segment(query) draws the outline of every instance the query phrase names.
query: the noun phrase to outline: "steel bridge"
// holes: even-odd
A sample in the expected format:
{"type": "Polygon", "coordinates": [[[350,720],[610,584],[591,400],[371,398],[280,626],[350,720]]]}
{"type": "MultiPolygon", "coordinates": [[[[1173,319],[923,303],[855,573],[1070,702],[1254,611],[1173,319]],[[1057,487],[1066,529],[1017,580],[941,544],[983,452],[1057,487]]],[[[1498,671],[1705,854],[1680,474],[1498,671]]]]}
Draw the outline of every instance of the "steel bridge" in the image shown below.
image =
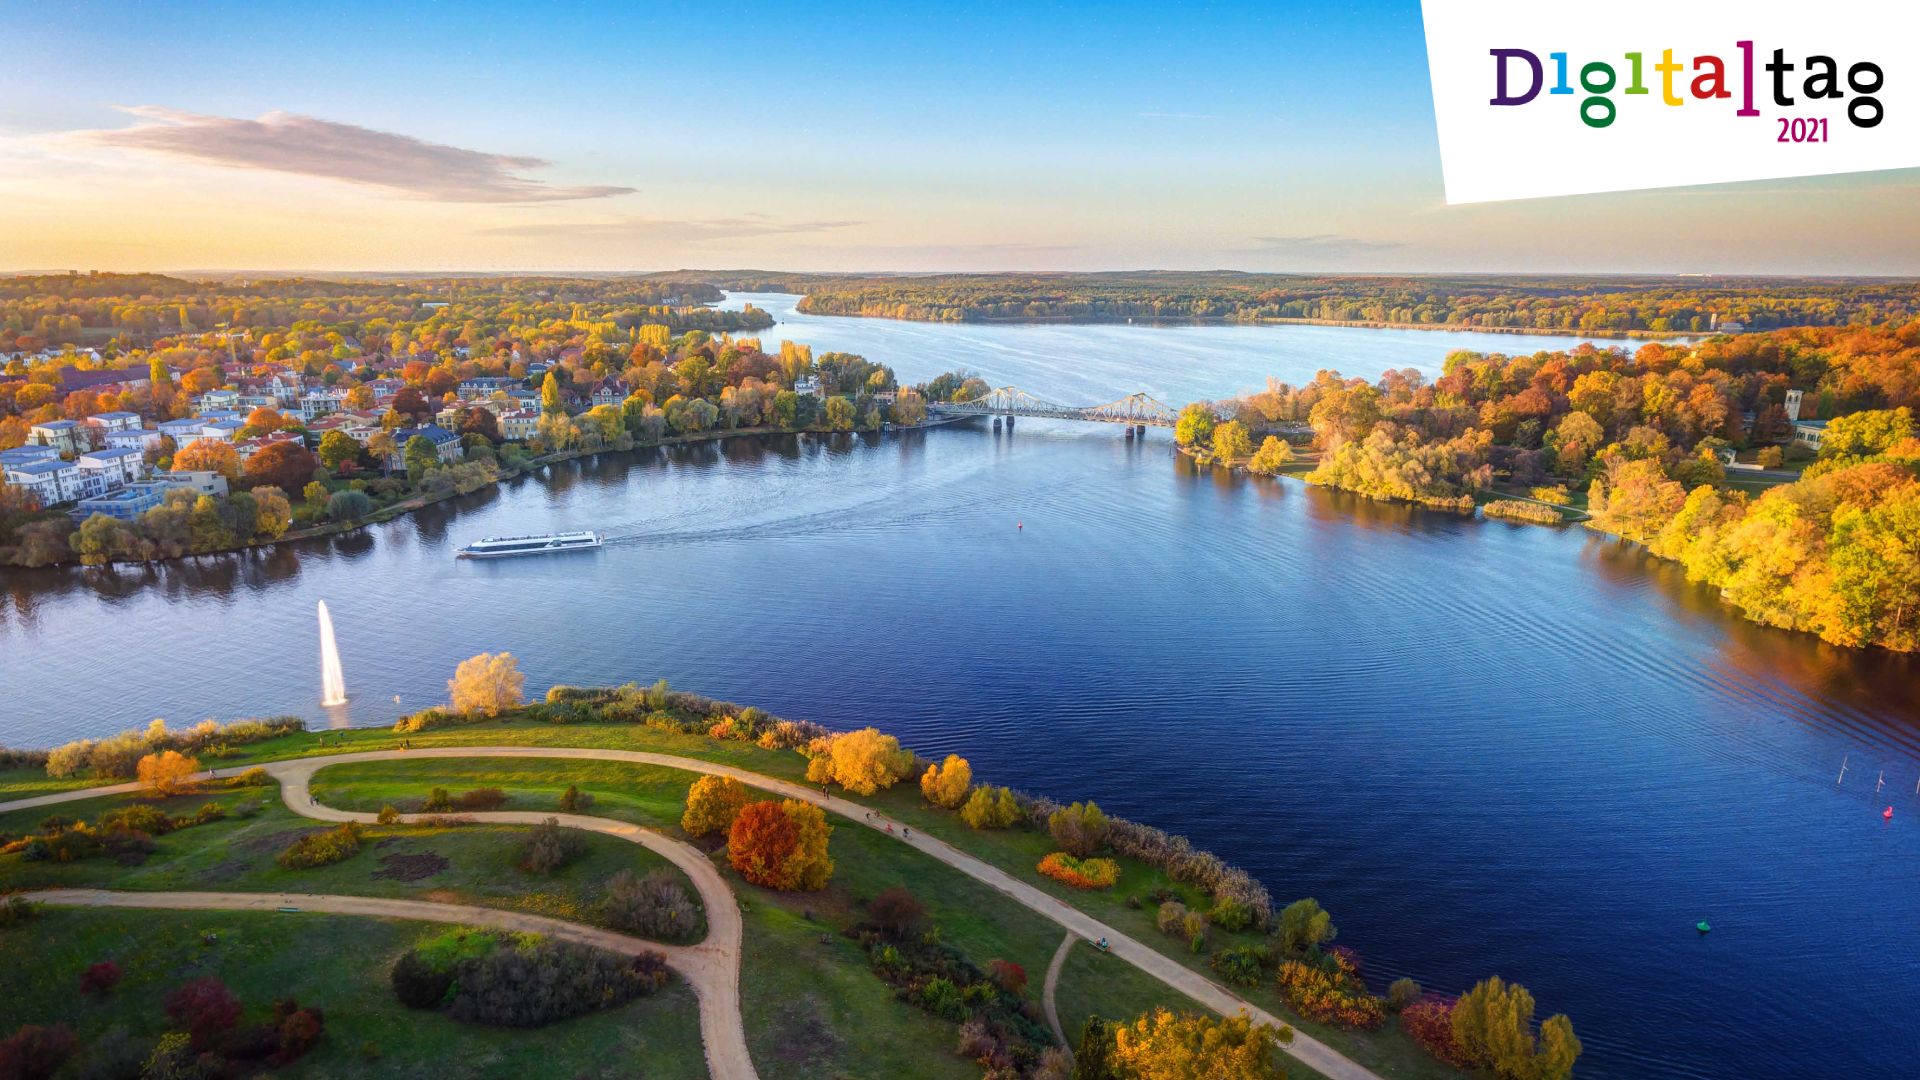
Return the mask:
{"type": "Polygon", "coordinates": [[[929,410],[935,414],[958,417],[962,416],[1029,417],[1115,423],[1133,426],[1175,427],[1179,411],[1141,392],[1109,403],[1082,407],[1061,405],[1038,398],[1018,388],[1009,386],[995,389],[983,397],[963,402],[929,403],[929,410]]]}

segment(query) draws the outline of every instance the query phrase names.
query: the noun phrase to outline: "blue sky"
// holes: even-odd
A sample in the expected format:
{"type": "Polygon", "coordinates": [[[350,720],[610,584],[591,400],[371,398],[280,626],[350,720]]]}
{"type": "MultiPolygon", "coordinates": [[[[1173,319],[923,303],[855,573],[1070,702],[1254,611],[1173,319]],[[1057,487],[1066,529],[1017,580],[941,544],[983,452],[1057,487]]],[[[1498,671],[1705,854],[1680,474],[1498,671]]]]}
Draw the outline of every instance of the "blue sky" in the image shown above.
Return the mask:
{"type": "Polygon", "coordinates": [[[1312,270],[1709,271],[1912,273],[1920,270],[1914,172],[1450,208],[1443,205],[1418,4],[1402,3],[1217,5],[462,5],[0,4],[11,64],[0,71],[0,197],[19,210],[25,228],[0,231],[0,268],[581,269],[753,266],[799,269],[1077,269],[1145,267],[1312,270]]]}

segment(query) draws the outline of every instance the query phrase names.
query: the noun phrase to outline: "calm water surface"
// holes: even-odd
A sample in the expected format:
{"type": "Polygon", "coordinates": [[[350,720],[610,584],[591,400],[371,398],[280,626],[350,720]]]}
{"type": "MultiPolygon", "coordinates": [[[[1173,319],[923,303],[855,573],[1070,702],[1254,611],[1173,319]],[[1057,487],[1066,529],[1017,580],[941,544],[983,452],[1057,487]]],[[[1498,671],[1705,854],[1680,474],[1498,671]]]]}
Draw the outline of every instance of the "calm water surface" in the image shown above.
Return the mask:
{"type": "MultiPolygon", "coordinates": [[[[837,726],[882,725],[927,754],[964,751],[983,778],[1079,798],[1183,832],[1261,875],[1279,899],[1318,896],[1379,985],[1400,973],[1452,992],[1491,972],[1525,981],[1547,1011],[1568,1011],[1587,1047],[1580,1076],[1893,1077],[1913,1075],[1920,1039],[1904,1020],[1920,963],[1920,728],[1914,664],[1881,654],[1850,654],[1732,619],[1669,568],[1591,534],[1469,521],[1192,469],[1170,453],[1164,430],[1133,444],[1108,427],[1022,421],[1012,436],[962,427],[880,438],[751,439],[577,462],[347,538],[137,572],[8,573],[0,597],[0,743],[38,746],[146,721],[291,712],[322,722],[372,724],[441,699],[453,664],[478,650],[511,649],[536,685],[655,679],[837,726]],[[452,548],[480,534],[598,527],[617,539],[595,555],[457,563],[452,548]],[[319,708],[314,605],[332,607],[353,702],[331,715],[319,708]]],[[[868,353],[916,379],[959,365],[1067,402],[1105,400],[1139,388],[1176,402],[1333,366],[1355,373],[1436,364],[1450,347],[1557,348],[1555,340],[1293,328],[962,327],[803,318],[769,333],[868,353]],[[1109,370],[1102,381],[1067,370],[1074,361],[1109,370]]]]}

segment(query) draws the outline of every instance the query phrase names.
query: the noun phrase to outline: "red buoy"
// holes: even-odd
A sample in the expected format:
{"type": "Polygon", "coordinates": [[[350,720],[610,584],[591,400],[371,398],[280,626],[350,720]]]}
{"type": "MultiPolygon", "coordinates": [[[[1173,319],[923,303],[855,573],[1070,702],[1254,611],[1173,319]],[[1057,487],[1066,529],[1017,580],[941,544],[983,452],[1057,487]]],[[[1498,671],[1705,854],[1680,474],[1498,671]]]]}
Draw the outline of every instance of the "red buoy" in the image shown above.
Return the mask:
{"type": "Polygon", "coordinates": [[[1890,820],[1893,816],[1893,808],[1888,805],[1883,812],[1883,819],[1890,820]]]}

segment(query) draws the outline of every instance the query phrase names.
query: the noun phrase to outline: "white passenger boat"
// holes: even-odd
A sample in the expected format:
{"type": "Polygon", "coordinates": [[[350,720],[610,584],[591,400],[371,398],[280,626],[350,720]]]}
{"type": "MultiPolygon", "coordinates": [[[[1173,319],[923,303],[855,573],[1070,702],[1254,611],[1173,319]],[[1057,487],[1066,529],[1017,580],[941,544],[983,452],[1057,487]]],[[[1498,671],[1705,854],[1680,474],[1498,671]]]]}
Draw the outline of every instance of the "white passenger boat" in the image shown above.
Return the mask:
{"type": "Polygon", "coordinates": [[[599,532],[585,531],[531,536],[507,537],[489,537],[473,542],[458,550],[458,558],[497,558],[596,549],[602,546],[603,538],[599,532]]]}

